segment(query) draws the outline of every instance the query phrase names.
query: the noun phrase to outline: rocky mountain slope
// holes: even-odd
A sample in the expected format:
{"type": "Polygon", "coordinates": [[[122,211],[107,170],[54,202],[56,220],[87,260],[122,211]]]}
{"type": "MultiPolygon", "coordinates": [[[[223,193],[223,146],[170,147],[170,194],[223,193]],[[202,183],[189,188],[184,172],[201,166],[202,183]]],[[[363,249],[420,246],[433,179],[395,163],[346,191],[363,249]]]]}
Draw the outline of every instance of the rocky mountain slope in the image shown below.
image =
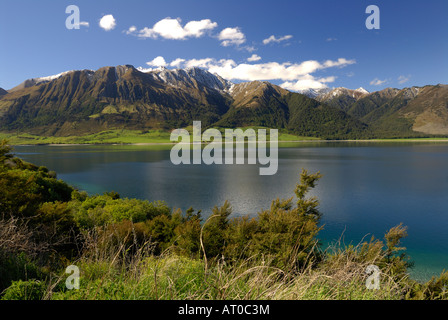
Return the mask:
{"type": "Polygon", "coordinates": [[[63,135],[72,135],[96,132],[109,128],[122,127],[141,129],[153,127],[166,128],[178,127],[191,124],[192,119],[202,120],[206,125],[216,122],[228,110],[229,98],[221,92],[193,79],[188,83],[184,82],[181,88],[159,80],[155,74],[143,73],[131,66],[104,67],[96,71],[87,70],[70,72],[51,81],[42,81],[32,85],[27,84],[2,97],[0,101],[0,123],[3,130],[22,130],[38,134],[63,135]]]}
{"type": "Polygon", "coordinates": [[[35,134],[63,136],[88,134],[116,128],[143,130],[155,128],[167,130],[191,125],[193,120],[201,120],[204,126],[238,127],[243,126],[263,126],[282,129],[301,135],[331,138],[411,137],[429,135],[448,135],[448,85],[406,88],[401,90],[389,88],[378,92],[370,93],[361,88],[354,90],[343,88],[316,90],[299,93],[291,92],[268,82],[258,81],[234,84],[217,75],[198,68],[171,70],[164,68],[149,71],[139,70],[129,65],[106,67],[94,70],[69,71],[53,76],[27,80],[8,92],[0,90],[0,132],[26,132],[35,134]]]}
{"type": "Polygon", "coordinates": [[[332,90],[322,92],[315,97],[315,99],[326,104],[337,107],[345,111],[353,104],[363,97],[368,96],[369,92],[361,87],[361,88],[354,90],[349,89],[339,87],[341,88],[336,88],[332,90]]]}

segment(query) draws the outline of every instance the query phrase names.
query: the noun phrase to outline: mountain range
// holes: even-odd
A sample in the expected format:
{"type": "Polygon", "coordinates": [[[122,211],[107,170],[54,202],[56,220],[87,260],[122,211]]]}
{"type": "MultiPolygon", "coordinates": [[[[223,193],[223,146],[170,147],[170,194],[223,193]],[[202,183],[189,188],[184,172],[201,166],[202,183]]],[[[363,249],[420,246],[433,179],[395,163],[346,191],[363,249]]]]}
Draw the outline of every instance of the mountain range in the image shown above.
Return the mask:
{"type": "Polygon", "coordinates": [[[200,68],[177,69],[173,70],[162,68],[148,71],[127,65],[89,70],[69,71],[54,76],[30,79],[7,91],[0,88],[0,132],[22,132],[48,136],[65,136],[89,134],[105,130],[122,128],[139,130],[158,129],[168,130],[188,126],[195,120],[201,120],[204,127],[229,127],[262,126],[281,129],[298,135],[337,139],[416,137],[448,135],[448,85],[433,85],[400,89],[391,88],[371,93],[362,88],[354,90],[341,88],[291,92],[271,83],[258,81],[239,83],[234,83],[200,68]]]}

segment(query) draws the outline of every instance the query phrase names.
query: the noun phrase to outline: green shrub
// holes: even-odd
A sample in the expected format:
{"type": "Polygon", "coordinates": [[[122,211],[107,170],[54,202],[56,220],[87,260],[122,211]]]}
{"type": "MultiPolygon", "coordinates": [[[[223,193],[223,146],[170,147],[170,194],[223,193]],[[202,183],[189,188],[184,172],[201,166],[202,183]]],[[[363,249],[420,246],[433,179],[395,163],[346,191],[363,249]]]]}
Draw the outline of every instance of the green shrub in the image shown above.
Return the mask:
{"type": "Polygon", "coordinates": [[[200,240],[201,230],[201,211],[194,213],[194,208],[189,208],[186,213],[186,216],[182,219],[180,224],[176,227],[174,231],[175,237],[175,244],[177,248],[181,253],[197,258],[200,256],[201,252],[200,240]]]}
{"type": "Polygon", "coordinates": [[[34,227],[34,238],[40,243],[44,242],[60,255],[69,258],[76,256],[79,243],[77,241],[80,232],[72,213],[72,209],[67,202],[60,202],[50,202],[42,204],[31,221],[34,227]]]}
{"type": "Polygon", "coordinates": [[[248,217],[247,215],[242,217],[236,217],[230,220],[226,235],[227,243],[225,249],[224,254],[226,261],[235,262],[240,260],[244,260],[250,258],[254,254],[253,249],[253,240],[254,236],[259,230],[259,223],[257,219],[248,217]]]}
{"type": "Polygon", "coordinates": [[[410,300],[448,300],[448,271],[444,271],[439,277],[433,277],[427,282],[422,284],[417,282],[413,282],[405,297],[410,300]]]}
{"type": "MultiPolygon", "coordinates": [[[[71,203],[75,220],[80,227],[86,229],[92,228],[96,226],[103,226],[108,224],[120,222],[126,220],[137,223],[147,221],[161,215],[171,216],[171,210],[166,203],[161,201],[151,202],[145,200],[131,199],[120,199],[108,194],[98,196],[88,197],[83,201],[75,200],[71,203]]],[[[82,199],[80,195],[75,195],[75,198],[82,199]]]]}
{"type": "Polygon", "coordinates": [[[0,211],[10,216],[23,217],[29,217],[33,216],[41,204],[48,202],[53,202],[57,201],[66,202],[70,200],[73,189],[63,181],[50,177],[48,173],[44,171],[36,171],[25,169],[11,169],[0,171],[0,211]]]}
{"type": "Polygon", "coordinates": [[[46,286],[43,282],[36,280],[32,280],[24,281],[20,280],[18,281],[14,281],[11,286],[6,289],[2,298],[2,300],[42,300],[46,291],[46,286]]]}
{"type": "Polygon", "coordinates": [[[0,292],[2,291],[11,285],[13,281],[24,280],[31,278],[43,278],[44,275],[40,267],[34,262],[24,253],[6,253],[0,251],[0,292]]]}
{"type": "Polygon", "coordinates": [[[107,252],[116,252],[121,247],[123,251],[126,251],[131,254],[133,253],[147,241],[150,239],[148,233],[146,225],[143,223],[135,223],[125,220],[120,222],[97,228],[98,236],[97,245],[97,249],[107,252]]]}
{"type": "Polygon", "coordinates": [[[223,241],[220,232],[224,234],[226,258],[235,259],[247,258],[253,255],[263,255],[272,260],[273,265],[285,269],[295,269],[304,267],[309,263],[319,260],[318,243],[316,236],[320,229],[318,225],[321,214],[318,209],[319,201],[315,198],[307,198],[308,192],[316,186],[317,180],[322,176],[318,173],[310,174],[304,169],[300,176],[300,183],[296,187],[297,205],[293,205],[292,198],[284,200],[277,199],[272,202],[270,209],[259,212],[257,220],[246,218],[234,219],[231,224],[220,222],[215,228],[218,235],[215,240],[215,246],[223,241]]]}
{"type": "Polygon", "coordinates": [[[212,210],[212,214],[209,218],[205,223],[203,229],[203,242],[205,251],[207,256],[211,258],[220,257],[224,251],[226,243],[226,233],[228,228],[229,222],[228,218],[232,212],[232,207],[231,209],[230,204],[227,200],[222,207],[214,207],[212,210]]]}

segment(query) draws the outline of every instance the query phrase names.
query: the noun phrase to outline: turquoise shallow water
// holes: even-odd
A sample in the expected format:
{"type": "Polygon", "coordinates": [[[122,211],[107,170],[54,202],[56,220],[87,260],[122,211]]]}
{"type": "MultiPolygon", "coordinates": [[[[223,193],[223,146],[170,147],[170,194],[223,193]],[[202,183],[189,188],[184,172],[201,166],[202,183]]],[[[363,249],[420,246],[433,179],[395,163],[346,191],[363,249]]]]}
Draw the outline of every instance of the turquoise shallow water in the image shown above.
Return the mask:
{"type": "Polygon", "coordinates": [[[409,237],[403,243],[415,264],[412,276],[424,280],[448,267],[448,145],[439,143],[365,143],[308,143],[279,149],[279,172],[273,176],[259,176],[259,165],[187,165],[175,166],[169,161],[170,147],[134,146],[23,146],[14,149],[17,155],[32,163],[44,165],[58,173],[58,177],[92,194],[115,190],[123,196],[154,200],[164,200],[171,206],[185,210],[191,206],[202,210],[205,217],[214,205],[222,205],[225,200],[230,200],[235,215],[254,214],[269,206],[272,199],[292,197],[302,167],[312,172],[319,171],[324,175],[313,193],[320,199],[324,228],[319,237],[327,244],[342,237],[343,242],[356,244],[367,235],[381,238],[388,229],[400,223],[408,226],[409,237]]]}

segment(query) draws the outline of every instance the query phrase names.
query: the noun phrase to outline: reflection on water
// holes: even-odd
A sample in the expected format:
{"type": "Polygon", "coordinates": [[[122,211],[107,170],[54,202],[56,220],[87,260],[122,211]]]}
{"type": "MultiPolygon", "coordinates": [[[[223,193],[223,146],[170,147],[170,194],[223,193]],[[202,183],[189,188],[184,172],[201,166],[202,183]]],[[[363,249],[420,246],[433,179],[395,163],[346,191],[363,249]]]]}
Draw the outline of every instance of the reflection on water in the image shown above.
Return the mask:
{"type": "Polygon", "coordinates": [[[448,145],[439,143],[339,143],[319,143],[291,144],[279,150],[279,170],[275,176],[259,176],[259,165],[187,165],[175,166],[169,161],[170,146],[51,146],[15,147],[16,154],[30,162],[55,170],[60,178],[90,193],[100,193],[113,190],[118,192],[124,197],[134,197],[152,200],[165,200],[171,206],[185,210],[191,206],[202,211],[206,217],[214,205],[222,205],[226,199],[230,200],[235,214],[255,214],[261,210],[269,207],[272,200],[278,197],[287,198],[294,196],[294,190],[302,167],[312,172],[319,171],[324,175],[314,193],[321,201],[322,221],[325,227],[319,236],[327,242],[338,240],[342,235],[345,243],[358,243],[367,234],[381,238],[388,229],[402,222],[408,229],[409,236],[404,243],[416,264],[414,275],[427,277],[448,268],[448,145]]]}

